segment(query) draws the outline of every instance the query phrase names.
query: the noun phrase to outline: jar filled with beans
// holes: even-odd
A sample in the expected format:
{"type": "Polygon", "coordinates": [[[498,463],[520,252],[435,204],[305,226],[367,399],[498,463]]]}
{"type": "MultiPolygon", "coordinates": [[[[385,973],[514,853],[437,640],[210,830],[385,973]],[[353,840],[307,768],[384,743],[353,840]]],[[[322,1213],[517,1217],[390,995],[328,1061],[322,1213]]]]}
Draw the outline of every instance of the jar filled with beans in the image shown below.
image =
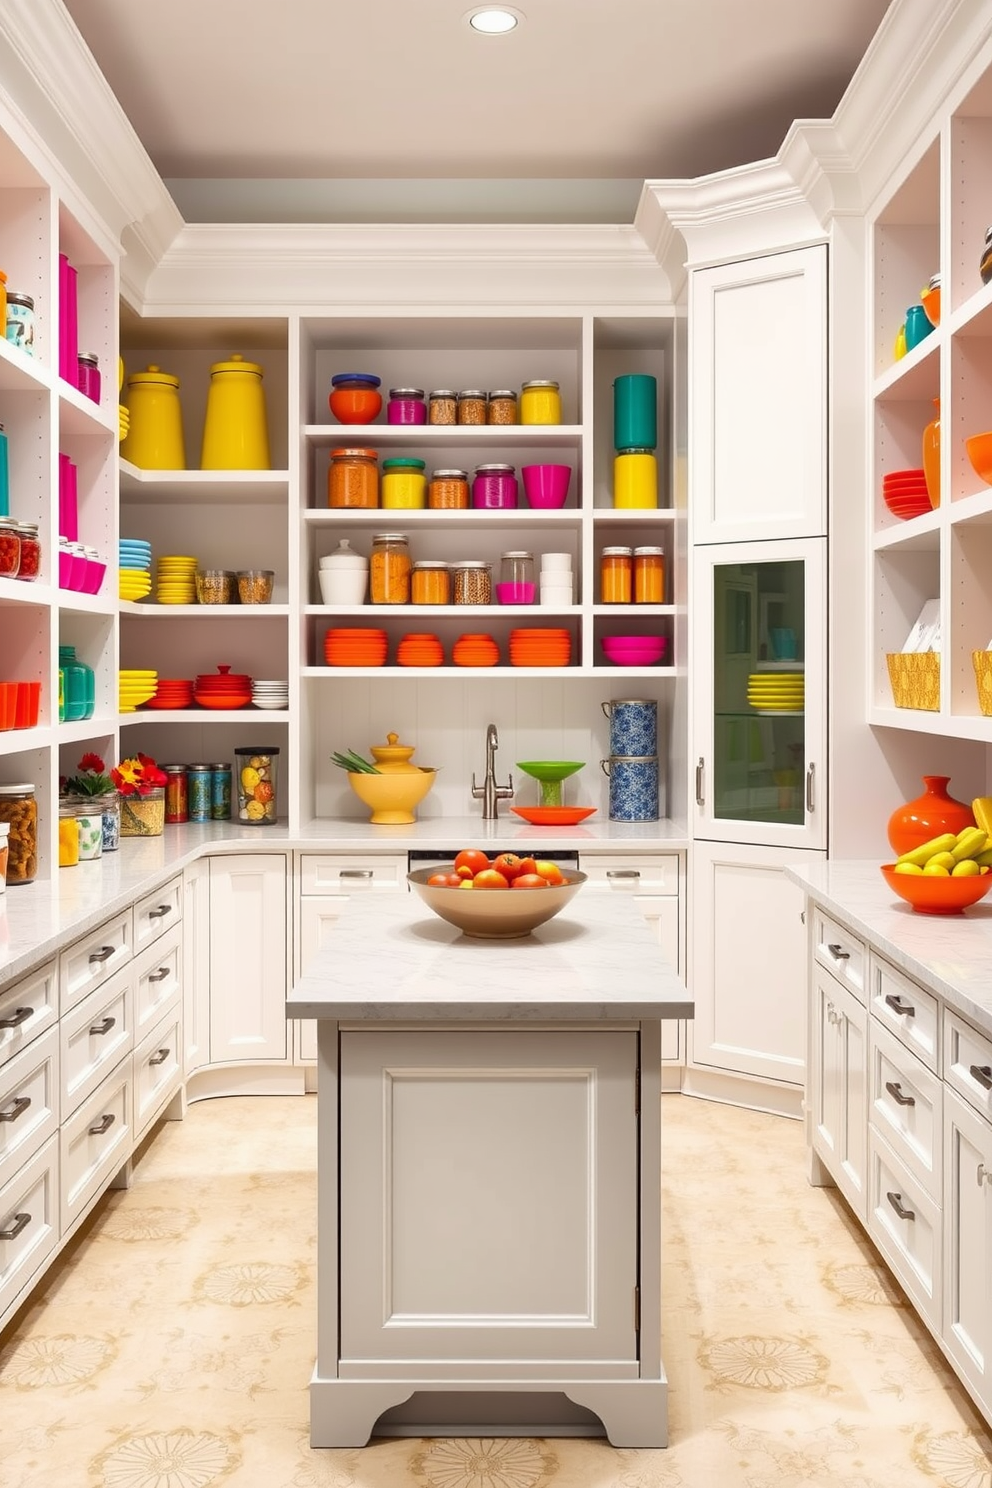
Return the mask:
{"type": "Polygon", "coordinates": [[[331,451],[328,473],[328,506],[334,508],[352,508],[373,509],[379,506],[379,480],[376,450],[367,448],[339,448],[331,451]]]}
{"type": "Polygon", "coordinates": [[[446,605],[450,603],[451,591],[449,565],[437,560],[421,560],[413,564],[411,578],[411,602],[416,605],[446,605]]]}
{"type": "Polygon", "coordinates": [[[370,600],[372,604],[408,604],[410,600],[411,561],[407,535],[391,532],[374,535],[370,560],[370,600]]]}
{"type": "Polygon", "coordinates": [[[428,490],[428,506],[432,509],[468,509],[470,505],[470,496],[467,471],[451,468],[440,468],[433,471],[428,490]]]}
{"type": "Polygon", "coordinates": [[[489,605],[492,600],[492,566],[484,561],[465,560],[452,565],[452,591],[453,602],[457,605],[489,605]]]}
{"type": "Polygon", "coordinates": [[[485,390],[470,389],[459,392],[457,404],[457,421],[459,425],[485,425],[487,420],[487,394],[485,390]]]}
{"type": "Polygon", "coordinates": [[[515,391],[511,389],[497,389],[489,392],[488,401],[487,421],[489,425],[511,425],[517,423],[517,400],[515,391]]]}
{"type": "Polygon", "coordinates": [[[454,390],[446,389],[432,390],[429,397],[428,422],[433,425],[455,425],[457,421],[457,394],[454,390]]]}
{"type": "Polygon", "coordinates": [[[5,881],[8,886],[34,881],[37,870],[37,805],[34,784],[0,785],[0,821],[8,823],[8,857],[5,881]]]}

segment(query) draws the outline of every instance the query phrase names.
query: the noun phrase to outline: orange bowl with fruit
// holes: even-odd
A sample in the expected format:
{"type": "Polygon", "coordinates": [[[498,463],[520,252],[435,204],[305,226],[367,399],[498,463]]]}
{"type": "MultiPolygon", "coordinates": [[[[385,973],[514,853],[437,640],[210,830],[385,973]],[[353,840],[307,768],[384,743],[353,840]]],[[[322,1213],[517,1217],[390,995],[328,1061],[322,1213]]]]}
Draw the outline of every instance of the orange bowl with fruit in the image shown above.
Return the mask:
{"type": "Polygon", "coordinates": [[[915,912],[939,915],[959,914],[982,899],[992,887],[992,871],[968,876],[945,876],[934,874],[896,872],[896,864],[882,865],[881,872],[892,891],[912,906],[915,912]]]}
{"type": "Polygon", "coordinates": [[[491,860],[482,851],[466,850],[458,855],[449,869],[417,869],[406,875],[411,889],[433,913],[471,937],[489,939],[521,938],[556,916],[572,900],[586,880],[586,875],[573,869],[562,870],[553,862],[521,858],[511,853],[498,855],[491,860]]]}

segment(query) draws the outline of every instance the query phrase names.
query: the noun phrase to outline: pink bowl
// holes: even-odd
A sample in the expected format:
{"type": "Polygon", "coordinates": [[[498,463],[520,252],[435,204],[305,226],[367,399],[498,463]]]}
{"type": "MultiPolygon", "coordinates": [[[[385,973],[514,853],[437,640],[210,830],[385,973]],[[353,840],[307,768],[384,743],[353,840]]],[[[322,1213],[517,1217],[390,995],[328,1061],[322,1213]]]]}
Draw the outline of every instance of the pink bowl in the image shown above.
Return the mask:
{"type": "Polygon", "coordinates": [[[106,564],[95,560],[83,558],[84,567],[80,587],[83,593],[96,595],[100,590],[106,570],[106,564]]]}
{"type": "Polygon", "coordinates": [[[563,507],[567,497],[571,473],[571,466],[559,464],[522,465],[521,472],[525,494],[529,505],[533,508],[549,509],[563,507]]]}
{"type": "Polygon", "coordinates": [[[497,583],[495,587],[496,591],[497,602],[502,605],[529,605],[534,603],[536,592],[536,585],[532,582],[507,583],[497,583]]]}
{"type": "Polygon", "coordinates": [[[66,550],[60,550],[58,556],[59,562],[58,567],[59,579],[58,577],[59,588],[68,589],[72,588],[71,580],[74,562],[74,555],[66,550]]]}
{"type": "Polygon", "coordinates": [[[67,587],[78,592],[83,592],[83,585],[87,560],[82,554],[72,554],[67,587]]]}
{"type": "Polygon", "coordinates": [[[663,637],[603,637],[601,643],[603,651],[608,660],[614,664],[635,666],[652,664],[660,660],[664,656],[667,646],[667,639],[663,637]]]}

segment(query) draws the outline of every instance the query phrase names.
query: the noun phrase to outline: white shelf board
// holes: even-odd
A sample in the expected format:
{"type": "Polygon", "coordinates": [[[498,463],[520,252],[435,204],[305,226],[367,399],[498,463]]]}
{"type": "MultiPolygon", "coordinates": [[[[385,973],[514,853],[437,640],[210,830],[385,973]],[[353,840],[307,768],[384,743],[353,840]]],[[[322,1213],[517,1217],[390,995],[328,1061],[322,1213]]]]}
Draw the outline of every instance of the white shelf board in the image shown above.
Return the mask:
{"type": "Polygon", "coordinates": [[[290,473],[286,470],[237,471],[171,470],[147,470],[139,468],[122,458],[120,462],[120,492],[124,503],[159,502],[167,494],[170,501],[179,503],[222,502],[238,503],[271,501],[273,497],[288,495],[290,473]]]}
{"type": "Polygon", "coordinates": [[[51,605],[54,591],[49,585],[40,580],[21,580],[14,578],[0,578],[0,599],[6,603],[33,605],[40,608],[47,608],[51,605]]]}
{"type": "Polygon", "coordinates": [[[508,619],[517,622],[521,628],[537,625],[539,621],[557,616],[576,617],[582,614],[581,606],[561,606],[443,605],[413,605],[375,606],[368,605],[327,607],[320,605],[306,605],[302,613],[331,620],[364,618],[381,622],[392,619],[438,618],[456,620],[465,623],[478,619],[508,619]]]}
{"type": "Polygon", "coordinates": [[[348,525],[371,526],[381,530],[386,525],[395,528],[398,524],[415,528],[421,524],[436,528],[479,528],[482,521],[485,525],[527,526],[537,528],[544,526],[551,528],[564,524],[577,527],[582,517],[581,509],[570,507],[548,510],[520,506],[504,510],[472,509],[450,510],[446,509],[336,508],[306,508],[302,514],[304,523],[315,527],[348,525]]]}
{"type": "Polygon", "coordinates": [[[14,391],[49,391],[53,384],[53,375],[48,367],[5,340],[0,339],[0,389],[14,391]]]}
{"type": "Polygon", "coordinates": [[[307,443],[317,448],[332,447],[401,447],[408,450],[424,446],[434,449],[456,449],[479,444],[493,445],[506,444],[533,447],[579,448],[583,435],[582,425],[538,425],[528,424],[496,425],[393,425],[374,423],[362,425],[315,424],[303,426],[302,432],[307,443]]]}
{"type": "Polygon", "coordinates": [[[6,730],[0,733],[0,757],[26,751],[33,751],[51,747],[54,737],[52,729],[46,725],[37,727],[6,730]]]}
{"type": "Polygon", "coordinates": [[[263,709],[247,706],[235,709],[215,709],[194,707],[189,709],[140,709],[119,715],[119,725],[123,727],[142,722],[187,723],[218,725],[228,722],[240,723],[265,721],[284,722],[289,719],[289,710],[263,709]]]}
{"type": "Polygon", "coordinates": [[[146,602],[120,601],[119,608],[122,616],[134,616],[147,619],[189,619],[204,620],[225,618],[252,619],[279,617],[287,617],[290,612],[289,604],[179,605],[157,603],[149,598],[146,602]]]}
{"type": "Polygon", "coordinates": [[[916,732],[977,741],[992,745],[992,718],[982,715],[966,716],[891,707],[874,707],[869,710],[869,723],[873,726],[898,728],[916,732]]]}
{"type": "Polygon", "coordinates": [[[303,679],[332,681],[339,676],[349,677],[360,676],[399,678],[407,678],[419,676],[440,677],[482,678],[514,681],[537,677],[552,678],[556,680],[610,677],[674,678],[685,674],[679,668],[654,666],[639,668],[602,665],[555,667],[528,667],[500,664],[491,667],[473,668],[447,664],[441,667],[365,666],[348,667],[338,666],[309,666],[301,668],[300,675],[303,679]]]}

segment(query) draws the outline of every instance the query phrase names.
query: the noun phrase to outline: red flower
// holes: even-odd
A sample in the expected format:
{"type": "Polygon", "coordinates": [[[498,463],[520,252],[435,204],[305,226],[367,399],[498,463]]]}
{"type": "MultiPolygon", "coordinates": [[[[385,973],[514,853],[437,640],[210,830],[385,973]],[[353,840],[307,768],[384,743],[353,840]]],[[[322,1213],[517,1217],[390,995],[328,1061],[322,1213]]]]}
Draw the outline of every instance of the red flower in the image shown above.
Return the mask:
{"type": "Polygon", "coordinates": [[[166,785],[167,777],[152,758],[139,752],[137,756],[123,760],[119,766],[111,769],[111,776],[118,793],[124,796],[147,796],[154,788],[166,785]]]}
{"type": "Polygon", "coordinates": [[[83,771],[91,771],[98,774],[103,774],[105,769],[105,763],[99,756],[94,753],[90,752],[83,755],[79,763],[78,768],[83,771]]]}

